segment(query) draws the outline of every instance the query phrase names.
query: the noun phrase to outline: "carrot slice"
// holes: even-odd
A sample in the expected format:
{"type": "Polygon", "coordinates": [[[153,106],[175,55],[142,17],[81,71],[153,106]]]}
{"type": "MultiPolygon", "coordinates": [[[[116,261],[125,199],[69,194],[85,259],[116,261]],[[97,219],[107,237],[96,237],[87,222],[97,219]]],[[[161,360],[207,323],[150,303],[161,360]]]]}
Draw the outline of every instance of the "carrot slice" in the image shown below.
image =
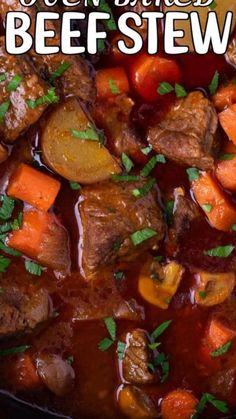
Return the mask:
{"type": "Polygon", "coordinates": [[[230,328],[223,324],[220,320],[216,319],[213,318],[210,323],[206,336],[206,342],[207,346],[211,348],[212,351],[215,350],[225,344],[229,341],[236,337],[236,330],[230,328]]]}
{"type": "Polygon", "coordinates": [[[219,88],[216,94],[212,98],[214,106],[218,109],[217,110],[221,111],[230,106],[234,103],[236,102],[236,84],[230,82],[227,86],[223,86],[219,88]]]}
{"type": "Polygon", "coordinates": [[[7,194],[14,197],[26,202],[39,209],[46,211],[52,206],[59,191],[60,187],[60,182],[27,165],[23,163],[18,166],[18,167],[10,179],[7,191],[7,194]]]}
{"type": "Polygon", "coordinates": [[[233,104],[226,109],[219,113],[219,120],[221,125],[225,132],[228,136],[233,142],[236,146],[236,104],[233,104]]]}
{"type": "Polygon", "coordinates": [[[216,172],[215,170],[216,176],[217,178],[223,187],[232,191],[236,191],[236,153],[234,157],[233,155],[229,160],[219,161],[216,166],[216,172]]]}
{"type": "Polygon", "coordinates": [[[230,230],[236,222],[236,209],[232,202],[228,198],[226,194],[222,191],[210,174],[205,173],[192,183],[192,188],[195,198],[198,203],[205,211],[207,217],[209,221],[213,227],[219,230],[226,231],[230,230]]]}
{"type": "Polygon", "coordinates": [[[48,225],[50,221],[50,214],[43,212],[35,210],[29,210],[24,212],[23,217],[23,221],[21,229],[13,231],[10,235],[8,239],[8,245],[13,248],[23,253],[32,258],[36,258],[39,253],[41,244],[43,239],[43,236],[47,229],[48,225]]]}
{"type": "Polygon", "coordinates": [[[161,411],[162,419],[190,419],[194,412],[198,401],[189,391],[179,389],[174,391],[173,391],[168,394],[163,399],[161,406],[161,411]]]}
{"type": "Polygon", "coordinates": [[[121,66],[116,68],[109,68],[98,70],[96,76],[96,80],[97,94],[98,98],[108,98],[123,93],[127,93],[129,90],[129,82],[125,71],[121,66]]]}

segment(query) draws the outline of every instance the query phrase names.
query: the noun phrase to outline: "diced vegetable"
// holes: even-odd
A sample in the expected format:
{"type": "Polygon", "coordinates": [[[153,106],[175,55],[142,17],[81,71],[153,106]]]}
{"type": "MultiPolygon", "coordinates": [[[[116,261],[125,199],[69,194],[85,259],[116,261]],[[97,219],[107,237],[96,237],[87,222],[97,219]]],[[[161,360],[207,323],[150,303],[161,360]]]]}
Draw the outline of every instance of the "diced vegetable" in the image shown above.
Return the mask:
{"type": "Polygon", "coordinates": [[[18,250],[29,257],[37,260],[42,264],[50,267],[59,271],[66,272],[70,270],[70,262],[68,236],[67,233],[63,226],[59,223],[54,215],[37,210],[29,210],[25,211],[24,210],[22,227],[19,229],[12,232],[7,240],[7,244],[14,249],[18,250]]]}
{"type": "Polygon", "coordinates": [[[62,396],[66,394],[72,390],[74,382],[75,376],[74,370],[70,364],[64,360],[58,355],[54,354],[41,354],[37,359],[37,371],[39,375],[44,383],[52,392],[58,396],[62,396]]]}
{"type": "Polygon", "coordinates": [[[222,191],[213,178],[210,174],[205,173],[197,179],[192,183],[192,189],[196,200],[201,207],[206,204],[211,205],[211,211],[206,213],[207,218],[213,227],[219,230],[226,231],[230,231],[232,225],[236,223],[236,209],[232,202],[228,198],[226,194],[222,191]]]}
{"type": "Polygon", "coordinates": [[[88,184],[108,179],[114,173],[120,173],[121,169],[119,165],[106,148],[102,145],[100,141],[90,141],[90,138],[81,135],[81,139],[71,134],[75,131],[82,134],[88,132],[88,128],[91,133],[96,131],[91,129],[91,124],[77,100],[72,97],[64,104],[58,106],[50,115],[43,130],[42,141],[42,147],[43,157],[48,166],[65,178],[71,181],[88,184]]]}
{"type": "Polygon", "coordinates": [[[96,79],[97,95],[99,99],[103,99],[111,97],[120,94],[129,92],[129,83],[128,78],[125,71],[122,67],[117,67],[115,68],[109,68],[98,70],[96,74],[96,79]]]}
{"type": "Polygon", "coordinates": [[[8,195],[26,202],[30,204],[36,208],[45,211],[47,211],[53,204],[59,191],[61,185],[60,182],[29,166],[23,163],[18,166],[18,167],[13,173],[10,179],[7,191],[8,195]]]}
{"type": "Polygon", "coordinates": [[[171,392],[166,395],[163,399],[161,405],[161,417],[164,419],[190,419],[194,413],[197,405],[198,401],[192,393],[186,390],[179,389],[171,392]]]}
{"type": "Polygon", "coordinates": [[[225,132],[228,136],[230,140],[232,140],[235,145],[236,145],[236,104],[233,104],[226,109],[219,113],[219,120],[221,125],[225,132]]]}
{"type": "Polygon", "coordinates": [[[219,88],[216,94],[212,98],[214,105],[215,106],[217,110],[222,111],[236,102],[236,83],[230,83],[226,86],[223,86],[219,88]]]}
{"type": "Polygon", "coordinates": [[[151,260],[146,264],[141,272],[138,283],[138,288],[141,295],[146,301],[163,309],[167,309],[172,298],[175,294],[177,290],[184,272],[184,268],[180,265],[174,261],[170,262],[162,268],[158,262],[151,260]]]}
{"type": "Polygon", "coordinates": [[[217,178],[223,187],[230,190],[235,191],[236,191],[236,148],[231,142],[228,143],[231,145],[230,150],[231,152],[227,151],[227,148],[229,149],[229,147],[225,148],[225,152],[220,155],[218,161],[216,165],[215,173],[217,178]]]}
{"type": "Polygon", "coordinates": [[[212,318],[210,322],[209,326],[207,330],[205,340],[206,344],[210,349],[212,351],[216,350],[224,345],[231,340],[236,337],[236,330],[230,328],[219,319],[215,318],[212,318]]]}
{"type": "Polygon", "coordinates": [[[137,387],[133,386],[124,386],[119,393],[118,398],[119,407],[123,414],[124,414],[130,419],[146,419],[144,418],[151,419],[157,417],[157,412],[154,404],[150,397],[142,390],[137,387]]]}
{"type": "Polygon", "coordinates": [[[195,290],[195,299],[197,304],[205,306],[211,306],[222,303],[229,297],[232,292],[235,285],[235,275],[233,272],[223,273],[215,273],[201,272],[199,275],[199,283],[195,290]]]}
{"type": "Polygon", "coordinates": [[[158,93],[157,90],[161,82],[167,82],[173,84],[181,82],[181,72],[179,67],[177,63],[172,59],[168,59],[157,56],[151,56],[143,53],[136,58],[133,62],[130,68],[131,81],[135,89],[140,96],[148,102],[152,102],[157,100],[161,97],[158,93]]]}

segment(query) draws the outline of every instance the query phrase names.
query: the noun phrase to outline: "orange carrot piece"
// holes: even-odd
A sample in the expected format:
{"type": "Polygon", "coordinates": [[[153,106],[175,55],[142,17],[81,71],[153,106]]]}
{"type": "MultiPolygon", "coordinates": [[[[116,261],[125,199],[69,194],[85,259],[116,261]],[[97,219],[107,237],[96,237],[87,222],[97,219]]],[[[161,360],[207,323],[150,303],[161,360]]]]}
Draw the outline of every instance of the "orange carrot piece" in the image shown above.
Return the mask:
{"type": "Polygon", "coordinates": [[[213,227],[219,230],[226,231],[231,231],[232,225],[236,224],[236,209],[233,203],[228,199],[227,195],[223,192],[209,173],[205,173],[192,183],[192,189],[196,200],[203,209],[206,204],[207,206],[206,216],[213,227]]]}
{"type": "Polygon", "coordinates": [[[129,92],[129,83],[128,78],[125,71],[122,67],[118,67],[114,68],[108,68],[97,71],[96,78],[97,94],[98,98],[108,98],[118,94],[125,93],[129,92]]]}
{"type": "Polygon", "coordinates": [[[220,161],[217,163],[215,173],[217,178],[223,187],[232,191],[236,191],[236,153],[234,157],[233,157],[229,160],[220,161]]]}
{"type": "Polygon", "coordinates": [[[26,202],[30,204],[36,208],[46,211],[52,206],[59,191],[60,187],[60,182],[27,165],[23,163],[18,166],[18,167],[11,177],[9,183],[7,191],[8,195],[26,202]]]}
{"type": "Polygon", "coordinates": [[[234,330],[230,328],[225,325],[219,320],[213,318],[210,323],[209,327],[207,331],[206,338],[205,340],[208,347],[213,351],[217,349],[228,342],[229,341],[236,337],[236,330],[234,330]]]}
{"type": "Polygon", "coordinates": [[[230,106],[236,102],[236,84],[230,82],[227,86],[223,86],[218,89],[217,93],[213,96],[212,101],[213,99],[213,103],[217,110],[221,111],[230,106]]]}
{"type": "Polygon", "coordinates": [[[24,212],[23,216],[23,220],[22,227],[18,230],[13,231],[10,235],[8,239],[8,245],[13,248],[32,258],[36,258],[40,250],[40,246],[42,242],[44,233],[45,233],[50,222],[50,214],[41,211],[35,210],[29,210],[24,212]]]}
{"type": "Polygon", "coordinates": [[[233,104],[226,109],[219,113],[219,120],[221,125],[225,132],[228,136],[233,142],[236,146],[236,104],[233,104]]]}
{"type": "Polygon", "coordinates": [[[197,405],[198,401],[190,392],[186,390],[179,389],[171,392],[166,395],[163,399],[161,406],[161,415],[162,419],[190,419],[194,412],[197,405]]]}
{"type": "Polygon", "coordinates": [[[42,385],[42,382],[39,376],[38,376],[36,367],[33,362],[31,355],[26,353],[18,357],[16,361],[12,364],[9,372],[9,376],[15,387],[17,391],[27,391],[37,389],[42,385]]]}

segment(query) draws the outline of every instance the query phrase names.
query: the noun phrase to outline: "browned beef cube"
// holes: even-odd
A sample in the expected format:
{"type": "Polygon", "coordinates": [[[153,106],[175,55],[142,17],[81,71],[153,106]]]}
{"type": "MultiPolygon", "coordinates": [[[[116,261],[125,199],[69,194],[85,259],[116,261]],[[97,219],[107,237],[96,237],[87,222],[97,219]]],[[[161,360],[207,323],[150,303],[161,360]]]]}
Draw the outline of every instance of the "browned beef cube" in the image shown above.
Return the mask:
{"type": "Polygon", "coordinates": [[[158,247],[159,241],[163,239],[165,228],[162,213],[157,202],[157,195],[154,189],[145,196],[138,199],[134,197],[132,193],[133,189],[144,185],[143,181],[133,183],[127,182],[118,182],[109,181],[94,185],[83,188],[81,204],[79,208],[81,217],[82,229],[82,268],[86,276],[96,272],[100,267],[118,260],[132,260],[145,250],[158,247]],[[150,228],[156,231],[156,235],[135,247],[131,240],[131,234],[145,228],[150,228]]]}
{"type": "Polygon", "coordinates": [[[0,83],[0,104],[2,105],[10,101],[8,111],[2,117],[0,121],[0,134],[7,142],[11,142],[17,139],[19,135],[23,132],[39,119],[44,110],[46,105],[37,106],[33,109],[28,106],[27,101],[29,99],[35,100],[44,95],[47,94],[48,89],[45,83],[39,78],[32,65],[24,56],[13,56],[6,53],[4,45],[4,38],[0,38],[0,72],[6,76],[6,80],[0,83]],[[14,76],[20,76],[22,79],[18,87],[14,90],[10,92],[7,91],[7,87],[14,76]]]}
{"type": "Polygon", "coordinates": [[[173,230],[177,239],[189,228],[192,221],[197,218],[201,215],[199,210],[197,206],[190,198],[185,195],[185,191],[181,188],[175,188],[175,204],[173,216],[173,230]]]}
{"type": "Polygon", "coordinates": [[[8,278],[1,279],[1,283],[2,291],[0,295],[0,338],[8,337],[15,334],[26,331],[29,331],[33,329],[40,323],[46,320],[49,315],[49,296],[47,291],[42,288],[38,288],[32,284],[26,286],[21,276],[19,280],[12,275],[8,278]]]}
{"type": "MultiPolygon", "coordinates": [[[[35,53],[33,49],[29,53],[34,62],[36,68],[39,73],[45,73],[49,77],[65,62],[71,65],[55,82],[57,86],[61,88],[64,95],[73,95],[91,103],[95,98],[95,90],[92,78],[90,76],[89,68],[85,60],[79,56],[63,55],[62,53],[47,55],[39,55],[35,53]]],[[[30,7],[25,7],[20,4],[19,0],[2,0],[0,3],[0,14],[4,20],[8,11],[21,11],[30,14],[32,24],[31,31],[34,37],[34,26],[37,10],[35,6],[30,7]]],[[[53,39],[48,41],[48,45],[60,45],[60,30],[59,25],[54,25],[53,21],[46,21],[46,29],[55,31],[56,35],[53,39]]],[[[40,2],[40,10],[42,11],[47,10],[43,2],[40,2]]]]}
{"type": "Polygon", "coordinates": [[[135,384],[145,384],[153,382],[155,376],[149,371],[148,366],[150,362],[150,352],[148,348],[148,341],[147,336],[143,330],[139,329],[134,329],[127,337],[127,345],[124,356],[123,363],[123,375],[124,379],[130,383],[135,384]]]}
{"type": "Polygon", "coordinates": [[[157,153],[162,153],[171,160],[175,161],[180,164],[197,167],[204,170],[211,169],[213,165],[215,155],[218,149],[217,127],[218,123],[216,111],[210,101],[199,91],[189,93],[187,97],[177,100],[171,107],[164,118],[157,124],[149,129],[148,134],[148,140],[157,153]]]}

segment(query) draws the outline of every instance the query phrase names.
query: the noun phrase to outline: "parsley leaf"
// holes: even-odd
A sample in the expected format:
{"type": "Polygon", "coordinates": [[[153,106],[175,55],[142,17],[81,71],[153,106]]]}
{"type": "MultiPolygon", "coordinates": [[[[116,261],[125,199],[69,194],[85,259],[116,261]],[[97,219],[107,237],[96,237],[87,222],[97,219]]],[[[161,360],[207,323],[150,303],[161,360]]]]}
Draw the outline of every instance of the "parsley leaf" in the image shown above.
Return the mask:
{"type": "Polygon", "coordinates": [[[0,106],[0,122],[3,122],[4,119],[6,114],[9,109],[11,105],[11,102],[9,101],[5,101],[7,102],[3,102],[0,106]]]}
{"type": "Polygon", "coordinates": [[[71,133],[74,138],[83,140],[96,141],[100,141],[99,137],[97,133],[93,127],[89,124],[87,129],[83,131],[79,131],[74,129],[71,129],[71,133]]]}
{"type": "Polygon", "coordinates": [[[2,82],[6,80],[7,78],[6,74],[2,73],[0,75],[0,82],[2,82]]]}
{"type": "Polygon", "coordinates": [[[178,98],[182,97],[186,97],[188,93],[187,92],[185,88],[181,85],[177,83],[175,85],[175,91],[176,95],[178,98]]]}
{"type": "Polygon", "coordinates": [[[220,154],[218,158],[220,161],[225,161],[232,160],[236,155],[236,154],[230,153],[226,154],[220,154]]]}
{"type": "Polygon", "coordinates": [[[134,164],[127,154],[123,152],[121,156],[122,163],[127,173],[129,173],[134,166],[134,164]]]}
{"type": "Polygon", "coordinates": [[[202,208],[206,213],[210,213],[212,211],[213,207],[211,204],[204,204],[203,203],[202,208]]]}
{"type": "Polygon", "coordinates": [[[5,257],[1,255],[0,256],[0,272],[2,273],[6,272],[6,271],[9,266],[11,262],[11,260],[10,259],[5,257]]]}
{"type": "Polygon", "coordinates": [[[147,240],[157,235],[157,232],[154,230],[150,228],[145,228],[141,230],[139,230],[135,232],[131,235],[131,239],[132,243],[136,246],[142,243],[142,242],[147,240]]]}
{"type": "Polygon", "coordinates": [[[164,95],[174,91],[174,87],[169,83],[164,81],[160,83],[158,89],[157,88],[157,93],[160,95],[164,95]]]}
{"type": "Polygon", "coordinates": [[[70,184],[70,188],[73,190],[80,190],[81,189],[81,185],[80,184],[76,182],[70,181],[69,184],[70,184]]]}
{"type": "Polygon", "coordinates": [[[33,275],[37,276],[41,276],[43,269],[43,267],[38,264],[34,262],[29,260],[25,260],[25,267],[26,271],[27,271],[33,275]]]}
{"type": "Polygon", "coordinates": [[[155,340],[156,339],[169,327],[172,322],[172,320],[167,320],[169,321],[166,321],[160,324],[151,334],[151,338],[155,340]]]}
{"type": "Polygon", "coordinates": [[[115,81],[111,79],[108,80],[109,87],[111,91],[111,93],[115,95],[120,93],[120,90],[115,81]]]}
{"type": "Polygon", "coordinates": [[[105,351],[110,348],[113,344],[114,343],[113,340],[112,340],[108,338],[104,338],[103,340],[99,342],[98,347],[99,350],[104,351],[105,351]]]}
{"type": "Polygon", "coordinates": [[[20,84],[22,80],[22,76],[16,74],[11,80],[7,86],[6,87],[6,91],[8,92],[12,92],[16,90],[20,84]]]}
{"type": "Polygon", "coordinates": [[[168,355],[167,357],[163,352],[161,352],[154,358],[153,363],[155,367],[161,366],[162,374],[160,381],[162,383],[164,383],[168,377],[169,375],[170,367],[168,359],[168,355]]]}
{"type": "Polygon", "coordinates": [[[192,417],[192,419],[197,419],[199,415],[203,412],[205,408],[207,403],[209,403],[213,405],[216,409],[223,413],[228,413],[229,411],[229,409],[226,402],[219,400],[216,399],[212,394],[208,393],[204,393],[201,398],[199,402],[196,407],[196,412],[192,417]]]}
{"type": "Polygon", "coordinates": [[[113,318],[112,317],[108,317],[104,319],[104,322],[106,326],[108,332],[112,340],[115,341],[116,337],[116,324],[113,318]]]}
{"type": "Polygon", "coordinates": [[[229,341],[223,345],[219,347],[210,354],[212,358],[218,357],[226,353],[230,348],[232,344],[232,340],[229,341]]]}
{"type": "Polygon", "coordinates": [[[23,345],[21,346],[13,347],[8,349],[4,349],[0,350],[0,357],[3,357],[13,355],[20,353],[23,353],[27,351],[30,347],[29,345],[23,345]]]}
{"type": "Polygon", "coordinates": [[[116,280],[120,280],[124,279],[124,272],[122,271],[116,271],[118,272],[114,272],[114,277],[116,280]]]}
{"type": "Polygon", "coordinates": [[[205,256],[216,257],[227,258],[233,251],[235,247],[236,246],[231,245],[228,245],[224,246],[220,246],[212,249],[206,250],[203,252],[205,256]]]}
{"type": "Polygon", "coordinates": [[[119,360],[123,360],[124,358],[126,346],[126,343],[122,342],[123,341],[118,341],[117,344],[117,350],[118,358],[119,360]]]}
{"type": "Polygon", "coordinates": [[[160,154],[153,156],[143,168],[140,173],[141,176],[143,177],[147,177],[150,173],[155,167],[157,163],[166,163],[166,160],[164,155],[160,154]]]}
{"type": "Polygon", "coordinates": [[[21,253],[18,251],[4,244],[3,241],[7,238],[5,237],[0,237],[0,240],[4,240],[2,241],[0,241],[0,250],[4,251],[4,252],[13,256],[21,256],[21,253]]]}
{"type": "Polygon", "coordinates": [[[67,357],[66,362],[70,365],[72,365],[74,361],[74,358],[72,354],[71,356],[67,357]]]}
{"type": "Polygon", "coordinates": [[[173,217],[174,205],[174,200],[170,200],[165,203],[165,212],[167,224],[170,225],[172,221],[173,217]]]}
{"type": "Polygon", "coordinates": [[[52,87],[48,89],[48,93],[34,100],[30,99],[26,101],[27,104],[29,108],[34,109],[39,106],[46,104],[58,103],[59,99],[55,92],[55,88],[53,87],[52,87]]]}
{"type": "Polygon", "coordinates": [[[215,71],[214,75],[209,86],[208,86],[210,94],[213,95],[215,94],[218,88],[219,82],[219,72],[217,71],[215,71]]]}
{"type": "Polygon", "coordinates": [[[139,188],[137,188],[133,189],[132,194],[136,197],[138,198],[143,197],[147,195],[154,185],[156,181],[156,179],[154,178],[152,178],[147,181],[147,182],[143,187],[139,188]]]}
{"type": "Polygon", "coordinates": [[[67,70],[71,67],[71,63],[63,62],[65,63],[63,63],[56,69],[54,73],[52,73],[52,74],[49,80],[50,80],[51,84],[52,83],[58,78],[62,76],[66,70],[67,70]]]}
{"type": "Polygon", "coordinates": [[[6,195],[2,195],[1,197],[2,205],[0,209],[0,219],[5,220],[7,220],[11,218],[14,208],[15,204],[15,200],[12,198],[6,195]]]}
{"type": "Polygon", "coordinates": [[[116,182],[134,182],[139,180],[139,177],[134,175],[121,175],[113,174],[111,177],[112,180],[116,182]]]}
{"type": "Polygon", "coordinates": [[[144,155],[148,155],[152,150],[152,146],[151,145],[146,147],[145,147],[141,149],[141,151],[144,155]]]}
{"type": "Polygon", "coordinates": [[[186,170],[188,177],[190,182],[197,180],[199,178],[200,174],[199,170],[196,168],[190,168],[186,170]]]}

